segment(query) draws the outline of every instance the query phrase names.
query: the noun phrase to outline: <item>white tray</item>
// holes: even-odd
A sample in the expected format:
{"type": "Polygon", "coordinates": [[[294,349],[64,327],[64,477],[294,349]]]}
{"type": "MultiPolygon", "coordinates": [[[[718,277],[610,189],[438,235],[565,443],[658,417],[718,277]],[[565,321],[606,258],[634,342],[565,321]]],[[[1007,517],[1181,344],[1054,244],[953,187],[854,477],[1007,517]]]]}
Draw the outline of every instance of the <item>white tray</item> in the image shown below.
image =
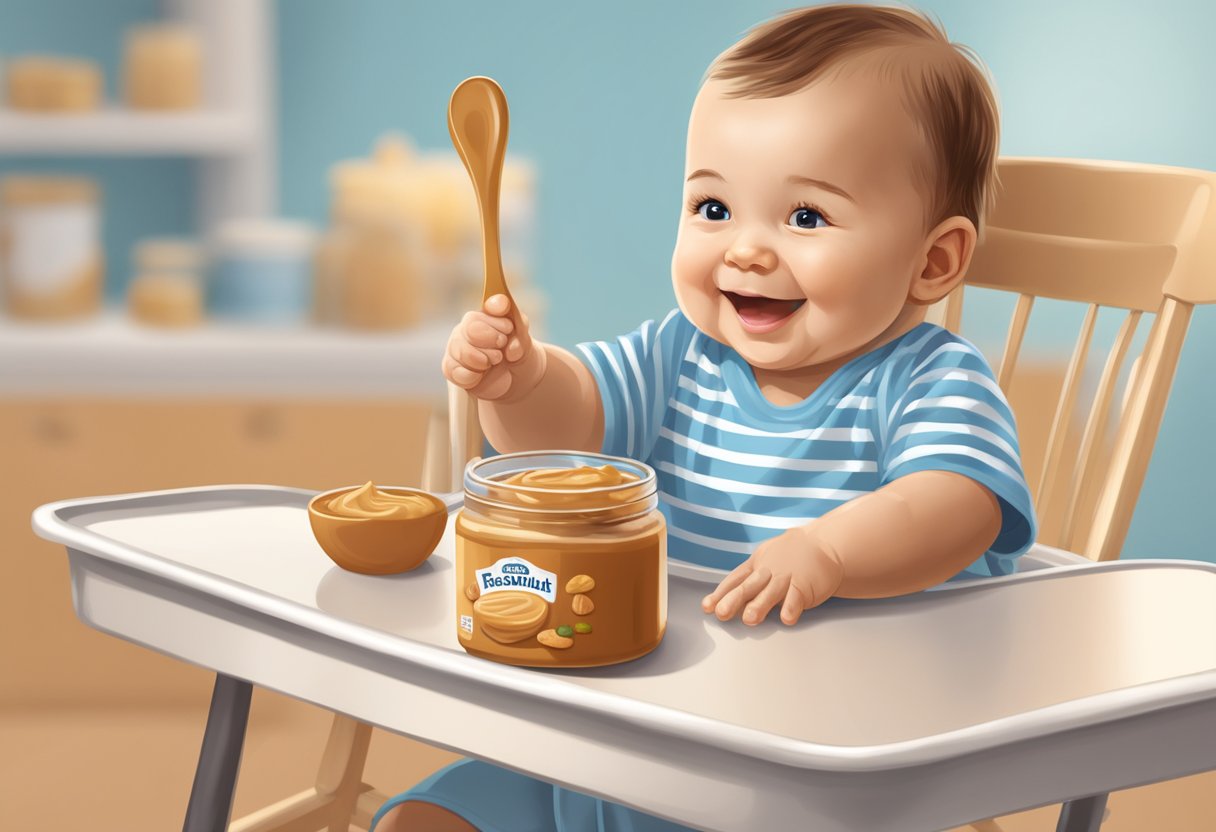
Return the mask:
{"type": "Polygon", "coordinates": [[[773,618],[756,629],[718,621],[698,608],[706,584],[673,576],[669,584],[669,626],[661,647],[639,660],[611,667],[568,671],[516,668],[468,656],[458,645],[454,615],[453,539],[451,529],[426,565],[402,576],[372,577],[345,572],[330,562],[312,538],[305,507],[312,492],[267,486],[221,486],[58,502],[35,511],[34,530],[69,547],[75,609],[89,625],[193,663],[350,714],[368,722],[706,829],[916,830],[942,828],[1019,809],[1216,768],[1216,566],[1186,561],[1135,561],[1055,568],[892,599],[857,601],[833,598],[790,629],[773,618]]]}

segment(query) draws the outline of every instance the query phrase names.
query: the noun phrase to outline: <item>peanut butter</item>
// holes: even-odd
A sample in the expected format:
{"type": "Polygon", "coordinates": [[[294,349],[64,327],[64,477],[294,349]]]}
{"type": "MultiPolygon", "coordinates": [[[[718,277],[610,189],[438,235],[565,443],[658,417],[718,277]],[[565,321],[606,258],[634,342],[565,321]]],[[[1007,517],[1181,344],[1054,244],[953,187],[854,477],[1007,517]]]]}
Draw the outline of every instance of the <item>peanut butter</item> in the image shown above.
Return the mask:
{"type": "Polygon", "coordinates": [[[469,653],[508,663],[537,666],[593,666],[625,661],[646,654],[660,643],[666,623],[666,523],[657,508],[654,471],[638,462],[596,455],[555,452],[494,457],[470,467],[465,476],[466,505],[456,520],[458,637],[469,653]]]}
{"type": "Polygon", "coordinates": [[[421,517],[436,512],[434,501],[417,494],[390,493],[377,489],[370,480],[358,489],[338,494],[325,506],[325,510],[337,516],[382,519],[404,519],[421,517]]]}
{"type": "Polygon", "coordinates": [[[520,472],[502,480],[502,485],[515,487],[494,489],[495,496],[504,501],[537,508],[595,508],[607,500],[614,504],[636,499],[640,496],[637,489],[627,487],[639,482],[639,476],[622,471],[610,464],[599,466],[580,466],[573,468],[545,468],[520,472]]]}
{"type": "Polygon", "coordinates": [[[637,482],[637,476],[623,472],[609,463],[598,467],[584,466],[569,469],[557,468],[547,468],[521,472],[503,480],[507,484],[546,489],[586,489],[617,485],[626,482],[637,482]]]}

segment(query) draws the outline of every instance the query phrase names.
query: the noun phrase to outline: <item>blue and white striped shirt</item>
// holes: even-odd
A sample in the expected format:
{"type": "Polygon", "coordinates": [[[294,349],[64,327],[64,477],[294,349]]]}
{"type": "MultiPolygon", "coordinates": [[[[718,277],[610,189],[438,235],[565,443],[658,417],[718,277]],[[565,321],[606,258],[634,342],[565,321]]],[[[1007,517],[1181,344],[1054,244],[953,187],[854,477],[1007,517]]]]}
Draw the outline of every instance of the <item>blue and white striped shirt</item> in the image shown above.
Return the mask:
{"type": "Polygon", "coordinates": [[[820,516],[843,503],[910,473],[926,470],[954,471],[981,483],[997,497],[1003,514],[1000,531],[990,550],[959,576],[989,576],[1013,573],[1015,560],[1034,540],[1036,523],[1020,460],[1014,418],[986,360],[972,344],[940,327],[927,323],[839,368],[808,399],[790,406],[776,406],[763,396],[747,363],[735,350],[702,334],[678,309],[657,325],[652,320],[614,342],[579,343],[577,353],[592,372],[599,388],[605,415],[604,453],[644,460],[657,471],[660,506],[667,519],[669,557],[727,570],[742,562],[761,541],[820,516]]]}

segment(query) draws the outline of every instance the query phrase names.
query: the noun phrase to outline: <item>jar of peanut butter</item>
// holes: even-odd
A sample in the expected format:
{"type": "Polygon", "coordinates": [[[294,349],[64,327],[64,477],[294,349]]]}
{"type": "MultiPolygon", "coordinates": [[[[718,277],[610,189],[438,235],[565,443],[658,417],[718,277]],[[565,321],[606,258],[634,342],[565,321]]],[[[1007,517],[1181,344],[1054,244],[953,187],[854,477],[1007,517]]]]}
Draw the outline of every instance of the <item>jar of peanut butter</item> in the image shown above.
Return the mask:
{"type": "Polygon", "coordinates": [[[618,663],[642,656],[658,646],[665,630],[667,609],[665,520],[658,509],[655,473],[649,466],[632,460],[591,453],[555,451],[510,454],[474,462],[465,470],[465,506],[456,519],[457,634],[462,647],[471,654],[514,665],[583,667],[618,663]]]}

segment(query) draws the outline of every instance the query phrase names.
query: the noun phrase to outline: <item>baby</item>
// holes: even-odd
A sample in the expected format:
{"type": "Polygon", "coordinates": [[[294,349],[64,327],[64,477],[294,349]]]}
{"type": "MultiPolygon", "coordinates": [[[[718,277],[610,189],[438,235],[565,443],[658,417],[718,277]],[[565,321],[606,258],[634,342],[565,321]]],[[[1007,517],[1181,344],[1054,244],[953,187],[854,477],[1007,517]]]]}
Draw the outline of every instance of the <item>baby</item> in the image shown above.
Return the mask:
{"type": "MultiPolygon", "coordinates": [[[[786,625],[830,597],[877,598],[922,590],[957,576],[1007,575],[1035,535],[1035,520],[1022,470],[1013,416],[988,364],[969,342],[924,320],[925,309],[957,287],[966,273],[993,184],[999,119],[992,91],[976,63],[931,22],[908,10],[858,5],[825,5],[790,12],[753,30],[714,62],[694,103],[688,129],[684,200],[671,267],[678,309],[614,341],[580,344],[575,353],[531,340],[524,316],[514,326],[507,298],[496,295],[454,329],[443,366],[446,378],[475,395],[486,438],[500,453],[553,447],[598,451],[647,461],[656,471],[671,557],[729,571],[702,603],[705,612],[757,626],[775,607],[786,625]]],[[[677,830],[685,827],[476,761],[464,759],[384,805],[377,830],[677,830]]]]}

